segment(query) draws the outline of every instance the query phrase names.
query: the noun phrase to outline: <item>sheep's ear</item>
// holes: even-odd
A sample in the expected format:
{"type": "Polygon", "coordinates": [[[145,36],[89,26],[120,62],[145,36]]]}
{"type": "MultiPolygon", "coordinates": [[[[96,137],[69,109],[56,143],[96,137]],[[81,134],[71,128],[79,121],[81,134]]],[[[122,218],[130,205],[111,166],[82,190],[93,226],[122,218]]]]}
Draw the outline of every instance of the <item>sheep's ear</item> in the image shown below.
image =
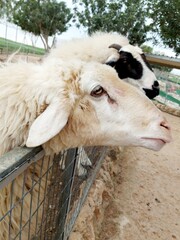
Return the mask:
{"type": "Polygon", "coordinates": [[[66,109],[61,102],[61,104],[58,102],[52,102],[41,115],[37,117],[31,126],[29,132],[28,138],[26,144],[27,147],[35,147],[40,145],[46,142],[52,138],[60,132],[66,124],[68,120],[70,110],[66,109]]]}

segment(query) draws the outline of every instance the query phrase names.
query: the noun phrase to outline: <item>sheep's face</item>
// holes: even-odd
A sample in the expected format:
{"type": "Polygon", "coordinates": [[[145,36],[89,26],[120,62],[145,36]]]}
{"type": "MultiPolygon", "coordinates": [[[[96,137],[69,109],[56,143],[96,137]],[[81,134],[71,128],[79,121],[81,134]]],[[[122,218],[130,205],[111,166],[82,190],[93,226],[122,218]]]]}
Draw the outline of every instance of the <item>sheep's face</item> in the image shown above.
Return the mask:
{"type": "MultiPolygon", "coordinates": [[[[90,136],[92,137],[91,142],[97,138],[97,144],[106,145],[128,145],[143,146],[151,149],[158,150],[167,142],[171,141],[170,130],[168,124],[161,113],[143,93],[139,90],[122,81],[119,81],[118,77],[114,70],[103,65],[99,66],[97,71],[97,66],[88,68],[81,76],[81,90],[86,93],[83,99],[79,103],[78,115],[83,117],[90,109],[82,108],[81,103],[88,102],[93,110],[93,119],[88,117],[82,125],[87,129],[86,137],[90,136]]],[[[74,117],[78,119],[78,116],[74,117]]]]}
{"type": "Polygon", "coordinates": [[[126,81],[139,88],[144,90],[147,96],[151,99],[155,97],[159,94],[159,83],[158,83],[155,75],[151,67],[147,61],[145,56],[142,51],[139,47],[130,45],[130,44],[123,47],[120,46],[116,44],[114,44],[109,47],[111,48],[115,48],[119,51],[119,56],[115,55],[110,56],[106,62],[106,64],[107,64],[115,68],[120,78],[125,80],[126,81]]]}
{"type": "Polygon", "coordinates": [[[141,146],[155,150],[159,150],[164,145],[171,140],[170,130],[168,124],[161,113],[141,91],[122,81],[119,81],[119,77],[114,69],[108,66],[96,63],[90,63],[83,65],[77,78],[66,83],[71,87],[65,87],[67,92],[56,98],[49,105],[45,111],[35,120],[30,129],[27,142],[27,146],[33,147],[46,142],[55,136],[62,141],[69,147],[74,147],[84,145],[126,145],[141,146]]]}

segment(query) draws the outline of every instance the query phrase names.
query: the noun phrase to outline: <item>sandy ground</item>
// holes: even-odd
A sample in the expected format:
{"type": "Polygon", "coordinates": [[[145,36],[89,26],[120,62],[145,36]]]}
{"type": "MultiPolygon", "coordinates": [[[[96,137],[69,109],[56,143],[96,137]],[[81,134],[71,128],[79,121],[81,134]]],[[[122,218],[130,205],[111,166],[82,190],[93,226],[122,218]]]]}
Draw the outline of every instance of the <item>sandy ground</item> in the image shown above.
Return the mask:
{"type": "Polygon", "coordinates": [[[175,240],[180,240],[180,118],[167,114],[165,114],[172,127],[172,133],[174,141],[163,148],[160,152],[156,152],[142,148],[121,148],[111,149],[90,192],[73,230],[69,240],[175,240]]]}

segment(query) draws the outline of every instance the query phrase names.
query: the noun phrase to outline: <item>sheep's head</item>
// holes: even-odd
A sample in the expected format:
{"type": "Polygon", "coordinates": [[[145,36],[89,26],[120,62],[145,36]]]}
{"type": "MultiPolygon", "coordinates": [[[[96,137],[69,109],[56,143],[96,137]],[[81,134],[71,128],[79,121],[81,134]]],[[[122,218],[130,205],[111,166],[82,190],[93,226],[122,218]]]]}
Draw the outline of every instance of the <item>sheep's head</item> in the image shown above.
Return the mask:
{"type": "Polygon", "coordinates": [[[141,49],[139,47],[130,45],[130,44],[122,47],[117,44],[113,44],[108,47],[110,48],[114,48],[119,52],[119,56],[113,56],[115,55],[110,56],[106,62],[106,64],[107,64],[115,68],[118,74],[121,79],[125,79],[132,84],[141,88],[145,91],[146,95],[151,99],[152,99],[158,95],[159,95],[159,84],[152,69],[150,65],[147,61],[145,56],[141,49]]]}
{"type": "Polygon", "coordinates": [[[116,71],[111,67],[97,63],[83,63],[80,68],[79,74],[73,74],[77,77],[71,81],[65,82],[64,90],[60,91],[59,95],[55,97],[43,113],[35,119],[30,129],[27,141],[27,146],[32,147],[37,146],[55,138],[61,139],[65,147],[74,147],[84,145],[126,145],[141,146],[155,150],[159,150],[166,143],[171,141],[170,129],[162,114],[153,104],[141,91],[127,83],[120,81],[116,71]]]}

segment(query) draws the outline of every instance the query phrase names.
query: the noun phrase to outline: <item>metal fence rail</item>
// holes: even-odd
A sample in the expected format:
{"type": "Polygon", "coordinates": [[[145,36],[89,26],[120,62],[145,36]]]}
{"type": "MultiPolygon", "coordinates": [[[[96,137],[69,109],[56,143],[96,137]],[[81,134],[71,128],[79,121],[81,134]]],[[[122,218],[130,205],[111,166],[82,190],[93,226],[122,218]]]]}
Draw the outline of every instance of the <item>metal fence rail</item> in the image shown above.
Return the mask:
{"type": "Polygon", "coordinates": [[[66,240],[70,233],[91,185],[101,165],[103,159],[106,152],[106,148],[102,147],[71,149],[56,155],[53,160],[44,156],[44,152],[40,147],[34,149],[22,148],[18,148],[11,151],[0,158],[0,202],[1,206],[0,215],[0,240],[16,239],[29,240],[31,239],[36,240],[66,240]]]}
{"type": "Polygon", "coordinates": [[[180,59],[176,58],[173,58],[165,56],[160,56],[153,54],[146,54],[146,57],[149,63],[154,64],[156,64],[167,67],[180,69],[180,59]]]}

